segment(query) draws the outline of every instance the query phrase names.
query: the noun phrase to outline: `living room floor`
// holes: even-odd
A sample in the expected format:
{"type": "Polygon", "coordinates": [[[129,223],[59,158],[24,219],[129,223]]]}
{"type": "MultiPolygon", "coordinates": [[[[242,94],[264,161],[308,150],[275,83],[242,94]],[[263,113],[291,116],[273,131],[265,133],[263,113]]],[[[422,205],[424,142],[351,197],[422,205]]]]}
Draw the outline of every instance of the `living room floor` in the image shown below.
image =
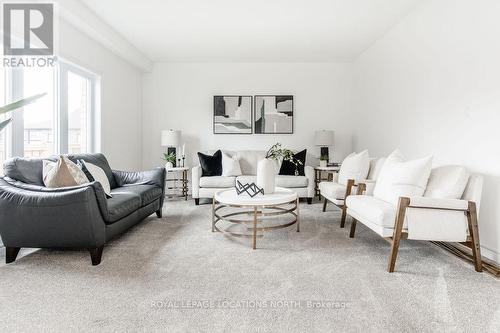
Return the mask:
{"type": "Polygon", "coordinates": [[[486,273],[476,273],[472,266],[427,242],[403,241],[394,273],[385,272],[389,249],[385,241],[360,224],[355,239],[348,239],[349,221],[346,229],[339,229],[339,211],[330,206],[326,213],[321,213],[321,203],[301,204],[301,233],[293,228],[269,232],[258,240],[258,250],[251,250],[250,239],[233,239],[210,231],[211,205],[194,206],[193,201],[165,202],[163,219],[152,217],[105,246],[102,263],[98,266],[91,266],[87,251],[63,251],[51,250],[25,251],[14,264],[0,264],[0,325],[6,331],[34,331],[41,327],[48,331],[86,330],[195,332],[200,331],[333,331],[385,330],[392,331],[496,331],[500,325],[500,291],[498,280],[486,273]]]}

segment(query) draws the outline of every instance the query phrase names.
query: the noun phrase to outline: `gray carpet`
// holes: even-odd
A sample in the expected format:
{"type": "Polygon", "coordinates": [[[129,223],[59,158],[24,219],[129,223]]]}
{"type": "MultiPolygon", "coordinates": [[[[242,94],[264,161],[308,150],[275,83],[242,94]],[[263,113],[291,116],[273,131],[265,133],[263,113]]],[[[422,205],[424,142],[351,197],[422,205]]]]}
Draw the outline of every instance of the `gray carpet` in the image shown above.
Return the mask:
{"type": "Polygon", "coordinates": [[[258,241],[258,250],[252,251],[249,239],[229,239],[224,235],[210,232],[210,205],[195,206],[192,201],[166,202],[163,219],[151,217],[105,247],[101,265],[92,268],[87,251],[71,251],[40,250],[25,254],[12,265],[0,264],[0,326],[2,332],[29,331],[101,331],[235,332],[374,331],[497,331],[500,327],[500,282],[486,273],[475,273],[472,266],[426,242],[403,241],[394,274],[386,273],[389,244],[362,226],[358,226],[357,239],[348,239],[348,229],[339,229],[339,214],[331,206],[328,212],[321,213],[321,204],[301,204],[302,223],[300,234],[294,228],[270,232],[258,241]]]}

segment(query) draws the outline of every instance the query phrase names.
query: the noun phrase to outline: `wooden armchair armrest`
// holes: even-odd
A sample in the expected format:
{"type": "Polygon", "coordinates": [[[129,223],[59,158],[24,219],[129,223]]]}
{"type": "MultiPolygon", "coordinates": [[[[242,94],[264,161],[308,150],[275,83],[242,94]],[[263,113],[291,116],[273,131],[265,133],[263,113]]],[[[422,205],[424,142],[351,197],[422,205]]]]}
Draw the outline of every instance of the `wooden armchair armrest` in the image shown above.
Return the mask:
{"type": "Polygon", "coordinates": [[[409,197],[409,207],[412,208],[435,209],[442,210],[450,210],[467,211],[469,208],[469,203],[467,200],[453,199],[446,199],[423,197],[409,197]]]}

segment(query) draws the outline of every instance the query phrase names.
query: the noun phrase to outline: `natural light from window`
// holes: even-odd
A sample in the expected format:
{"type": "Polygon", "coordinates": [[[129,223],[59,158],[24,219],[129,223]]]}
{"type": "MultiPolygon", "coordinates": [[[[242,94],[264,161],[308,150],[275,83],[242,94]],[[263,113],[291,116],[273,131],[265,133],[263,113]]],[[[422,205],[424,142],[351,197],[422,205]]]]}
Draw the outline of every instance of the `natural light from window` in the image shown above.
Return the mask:
{"type": "Polygon", "coordinates": [[[42,93],[48,93],[46,95],[34,103],[24,107],[24,157],[43,157],[51,155],[55,152],[54,140],[55,116],[54,93],[54,69],[50,68],[30,68],[23,71],[24,76],[23,80],[24,96],[27,97],[42,93]]]}
{"type": "Polygon", "coordinates": [[[89,80],[75,73],[68,71],[68,153],[73,154],[80,153],[88,151],[88,123],[90,114],[89,109],[90,103],[89,80]]]}

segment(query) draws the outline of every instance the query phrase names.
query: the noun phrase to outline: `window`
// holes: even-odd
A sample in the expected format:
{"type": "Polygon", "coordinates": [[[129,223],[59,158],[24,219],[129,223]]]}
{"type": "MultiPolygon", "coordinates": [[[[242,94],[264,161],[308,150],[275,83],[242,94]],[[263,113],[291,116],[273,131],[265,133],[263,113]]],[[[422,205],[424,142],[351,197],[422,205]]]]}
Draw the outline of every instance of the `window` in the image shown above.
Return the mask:
{"type": "Polygon", "coordinates": [[[91,111],[91,99],[90,101],[91,93],[90,89],[91,85],[91,80],[88,78],[68,70],[67,74],[68,85],[67,83],[68,106],[68,153],[80,153],[88,151],[91,145],[89,133],[89,127],[91,111]]]}
{"type": "Polygon", "coordinates": [[[79,67],[60,60],[58,66],[46,68],[38,67],[12,71],[11,75],[0,69],[0,105],[12,101],[42,93],[47,93],[41,99],[7,116],[13,119],[12,124],[0,134],[0,162],[11,156],[42,157],[62,153],[81,153],[97,151],[98,138],[95,136],[98,132],[95,128],[99,82],[98,76],[79,67]]]}
{"type": "Polygon", "coordinates": [[[47,95],[32,104],[25,106],[23,110],[24,145],[24,151],[23,156],[28,157],[39,157],[48,156],[54,154],[56,150],[54,136],[56,124],[56,112],[54,100],[55,72],[54,68],[28,68],[23,70],[23,96],[28,97],[45,92],[47,95]]]}

